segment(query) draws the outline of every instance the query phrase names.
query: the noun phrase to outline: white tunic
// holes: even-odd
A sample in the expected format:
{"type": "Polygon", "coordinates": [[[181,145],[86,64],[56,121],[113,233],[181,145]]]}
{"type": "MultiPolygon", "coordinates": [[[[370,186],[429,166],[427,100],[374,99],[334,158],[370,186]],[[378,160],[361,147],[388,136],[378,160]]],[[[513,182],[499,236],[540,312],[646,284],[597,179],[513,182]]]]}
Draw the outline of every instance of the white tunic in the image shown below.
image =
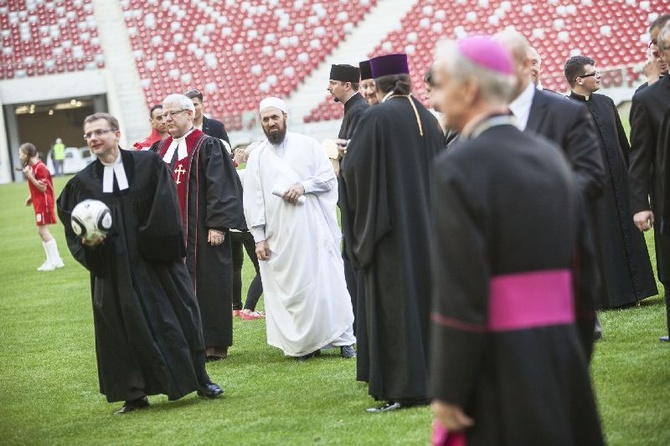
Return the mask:
{"type": "Polygon", "coordinates": [[[245,217],[256,242],[267,240],[270,250],[270,259],[259,262],[267,314],[266,323],[268,344],[280,348],[288,356],[301,356],[330,345],[352,345],[355,341],[352,330],[353,316],[350,297],[347,291],[339,245],[341,234],[336,218],[337,180],[331,164],[317,140],[300,134],[288,132],[284,142],[276,146],[267,141],[250,155],[246,168],[243,188],[245,217]],[[271,192],[285,191],[298,182],[305,187],[305,200],[303,204],[288,203],[271,192]]]}

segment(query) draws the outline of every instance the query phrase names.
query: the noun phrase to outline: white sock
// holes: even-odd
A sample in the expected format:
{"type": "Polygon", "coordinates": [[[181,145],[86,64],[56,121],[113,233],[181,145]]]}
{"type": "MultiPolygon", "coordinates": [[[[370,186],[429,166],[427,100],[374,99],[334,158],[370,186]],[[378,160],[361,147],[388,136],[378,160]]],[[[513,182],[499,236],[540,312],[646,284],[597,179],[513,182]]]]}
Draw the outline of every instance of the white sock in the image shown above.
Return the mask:
{"type": "Polygon", "coordinates": [[[50,249],[48,243],[49,242],[42,242],[46,257],[46,261],[47,263],[51,263],[51,256],[50,249]]]}
{"type": "Polygon", "coordinates": [[[47,252],[47,260],[53,265],[58,268],[63,267],[63,262],[59,254],[56,241],[53,237],[50,241],[45,243],[45,249],[47,252]]]}

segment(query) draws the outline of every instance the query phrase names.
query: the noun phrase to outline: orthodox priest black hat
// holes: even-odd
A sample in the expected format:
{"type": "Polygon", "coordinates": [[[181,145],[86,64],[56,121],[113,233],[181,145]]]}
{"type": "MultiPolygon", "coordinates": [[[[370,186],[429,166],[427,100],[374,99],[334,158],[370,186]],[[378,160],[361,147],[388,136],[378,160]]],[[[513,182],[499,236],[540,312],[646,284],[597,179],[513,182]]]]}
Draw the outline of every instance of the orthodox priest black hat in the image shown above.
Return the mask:
{"type": "Polygon", "coordinates": [[[383,76],[401,74],[409,74],[408,62],[406,54],[391,54],[377,57],[370,59],[372,77],[376,79],[383,76]]]}
{"type": "Polygon", "coordinates": [[[361,61],[359,64],[360,73],[360,77],[361,81],[369,79],[372,79],[371,65],[369,60],[365,60],[367,61],[361,61]]]}
{"type": "Polygon", "coordinates": [[[329,79],[344,82],[359,83],[360,72],[359,68],[351,65],[343,64],[333,64],[331,67],[330,75],[329,79]]]}

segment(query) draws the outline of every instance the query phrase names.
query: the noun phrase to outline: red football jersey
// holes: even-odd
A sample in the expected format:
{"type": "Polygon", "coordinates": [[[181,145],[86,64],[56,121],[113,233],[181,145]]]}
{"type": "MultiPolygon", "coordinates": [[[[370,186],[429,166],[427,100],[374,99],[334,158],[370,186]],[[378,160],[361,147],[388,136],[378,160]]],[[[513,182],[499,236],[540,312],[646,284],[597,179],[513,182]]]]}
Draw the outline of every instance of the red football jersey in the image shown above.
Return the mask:
{"type": "Polygon", "coordinates": [[[56,220],[54,209],[55,204],[53,183],[51,175],[46,166],[43,162],[39,161],[31,166],[35,179],[46,186],[46,190],[42,192],[29,181],[29,186],[32,203],[35,212],[37,225],[54,224],[56,220]]]}

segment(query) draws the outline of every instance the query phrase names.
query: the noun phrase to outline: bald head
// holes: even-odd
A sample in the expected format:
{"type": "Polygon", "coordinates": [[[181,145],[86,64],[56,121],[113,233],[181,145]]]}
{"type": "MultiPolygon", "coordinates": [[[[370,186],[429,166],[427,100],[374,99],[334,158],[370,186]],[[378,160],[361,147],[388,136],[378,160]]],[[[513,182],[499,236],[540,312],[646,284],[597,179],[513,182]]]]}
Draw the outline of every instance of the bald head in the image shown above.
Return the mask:
{"type": "Polygon", "coordinates": [[[515,67],[515,75],[517,79],[517,91],[515,97],[517,96],[527,88],[531,80],[531,75],[532,63],[529,54],[531,47],[526,38],[520,32],[509,29],[500,32],[494,35],[494,39],[501,43],[510,53],[512,56],[515,67]]]}

